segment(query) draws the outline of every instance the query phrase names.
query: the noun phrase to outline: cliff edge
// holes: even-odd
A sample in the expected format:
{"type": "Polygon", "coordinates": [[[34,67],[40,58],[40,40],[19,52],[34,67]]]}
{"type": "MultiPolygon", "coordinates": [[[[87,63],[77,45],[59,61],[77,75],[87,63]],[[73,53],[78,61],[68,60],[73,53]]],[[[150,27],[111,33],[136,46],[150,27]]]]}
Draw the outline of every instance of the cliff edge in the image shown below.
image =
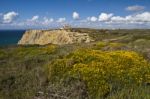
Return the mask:
{"type": "Polygon", "coordinates": [[[36,44],[43,45],[51,43],[52,44],[56,44],[61,45],[66,44],[81,43],[87,43],[93,41],[91,37],[86,33],[82,33],[69,31],[65,30],[27,30],[24,34],[20,41],[18,43],[19,45],[23,45],[36,44]]]}

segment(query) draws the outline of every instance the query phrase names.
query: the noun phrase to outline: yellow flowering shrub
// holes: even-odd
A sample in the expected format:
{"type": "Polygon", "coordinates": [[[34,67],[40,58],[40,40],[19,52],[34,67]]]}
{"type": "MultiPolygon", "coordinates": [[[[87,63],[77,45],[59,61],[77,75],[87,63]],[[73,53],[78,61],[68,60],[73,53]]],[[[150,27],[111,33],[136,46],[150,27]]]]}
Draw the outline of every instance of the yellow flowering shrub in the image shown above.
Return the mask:
{"type": "Polygon", "coordinates": [[[48,75],[49,80],[53,81],[54,83],[58,81],[64,80],[68,77],[80,78],[81,79],[86,83],[88,90],[89,93],[91,98],[94,99],[97,97],[100,97],[105,95],[110,92],[112,87],[113,87],[113,83],[117,83],[123,85],[133,84],[136,85],[140,85],[149,81],[150,69],[150,64],[142,57],[135,52],[131,51],[104,51],[85,49],[80,49],[66,56],[62,59],[55,60],[55,61],[47,65],[47,70],[49,77],[48,75]]]}
{"type": "Polygon", "coordinates": [[[109,44],[106,42],[100,42],[102,41],[98,42],[97,41],[96,45],[99,49],[100,48],[107,46],[109,44]]]}

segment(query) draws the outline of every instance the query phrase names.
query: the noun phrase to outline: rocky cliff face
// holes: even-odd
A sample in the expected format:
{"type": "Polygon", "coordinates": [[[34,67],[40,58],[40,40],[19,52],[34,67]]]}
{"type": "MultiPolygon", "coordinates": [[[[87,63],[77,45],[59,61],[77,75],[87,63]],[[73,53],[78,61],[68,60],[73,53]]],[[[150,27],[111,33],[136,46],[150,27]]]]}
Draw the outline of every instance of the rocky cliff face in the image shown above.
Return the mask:
{"type": "Polygon", "coordinates": [[[63,30],[28,30],[28,32],[27,30],[21,39],[18,43],[19,44],[24,45],[33,44],[37,44],[42,45],[49,44],[49,43],[61,45],[64,44],[80,43],[84,43],[82,42],[87,43],[93,41],[90,36],[86,33],[82,33],[74,32],[63,30]]]}

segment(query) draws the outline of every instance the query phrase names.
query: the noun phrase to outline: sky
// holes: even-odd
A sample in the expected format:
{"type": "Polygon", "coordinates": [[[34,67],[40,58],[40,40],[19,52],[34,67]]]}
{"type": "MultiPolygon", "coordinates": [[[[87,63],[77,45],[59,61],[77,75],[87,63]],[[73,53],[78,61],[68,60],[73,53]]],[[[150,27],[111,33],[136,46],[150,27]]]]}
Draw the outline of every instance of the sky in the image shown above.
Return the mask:
{"type": "Polygon", "coordinates": [[[150,0],[0,0],[0,29],[41,29],[56,28],[61,27],[64,25],[71,25],[72,27],[93,28],[106,28],[111,29],[122,28],[126,28],[130,29],[135,28],[141,29],[139,28],[145,28],[150,29],[150,0]]]}

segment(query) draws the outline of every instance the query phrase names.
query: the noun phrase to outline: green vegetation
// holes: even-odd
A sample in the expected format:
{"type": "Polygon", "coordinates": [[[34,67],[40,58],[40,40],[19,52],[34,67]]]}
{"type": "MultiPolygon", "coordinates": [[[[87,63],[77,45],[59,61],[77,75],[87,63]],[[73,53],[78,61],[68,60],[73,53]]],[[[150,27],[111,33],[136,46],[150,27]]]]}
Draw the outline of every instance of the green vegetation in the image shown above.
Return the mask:
{"type": "Polygon", "coordinates": [[[132,86],[141,85],[149,81],[150,80],[149,76],[150,72],[150,64],[136,53],[135,52],[123,51],[117,51],[107,52],[95,50],[87,50],[83,49],[74,52],[68,55],[62,59],[55,60],[55,61],[49,64],[47,68],[49,80],[55,82],[53,83],[59,82],[62,80],[69,79],[67,78],[72,77],[74,79],[78,79],[83,80],[86,84],[90,99],[96,99],[96,98],[104,96],[109,93],[115,89],[123,89],[120,87],[128,86],[132,86]]]}
{"type": "Polygon", "coordinates": [[[1,55],[0,66],[0,71],[1,69],[0,76],[0,97],[3,99],[10,99],[8,98],[15,99],[19,99],[30,98],[34,96],[37,90],[39,90],[41,86],[40,84],[45,80],[45,77],[43,77],[44,74],[42,66],[43,65],[49,60],[52,59],[52,54],[55,53],[57,46],[53,45],[48,45],[46,46],[40,46],[42,47],[34,46],[20,46],[11,48],[11,47],[4,50],[4,48],[1,52],[3,56],[3,59],[1,55]]]}
{"type": "Polygon", "coordinates": [[[36,45],[24,46],[15,46],[1,47],[0,50],[0,99],[59,99],[150,99],[150,61],[150,44],[150,30],[105,30],[83,29],[73,29],[70,31],[86,32],[95,39],[95,42],[84,44],[75,44],[61,45],[61,46],[50,44],[43,46],[36,45]]]}

